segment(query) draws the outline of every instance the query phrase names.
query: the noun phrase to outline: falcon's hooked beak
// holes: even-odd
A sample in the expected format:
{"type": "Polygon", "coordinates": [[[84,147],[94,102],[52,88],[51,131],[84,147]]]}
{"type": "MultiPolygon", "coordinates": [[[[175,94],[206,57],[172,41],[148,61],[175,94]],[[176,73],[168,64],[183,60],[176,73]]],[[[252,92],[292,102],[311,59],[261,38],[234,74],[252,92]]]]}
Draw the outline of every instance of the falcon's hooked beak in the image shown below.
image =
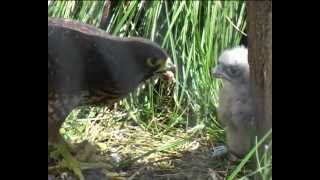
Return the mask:
{"type": "Polygon", "coordinates": [[[167,58],[165,61],[164,65],[157,71],[160,72],[171,71],[175,72],[176,68],[176,67],[172,62],[171,58],[167,58]]]}
{"type": "Polygon", "coordinates": [[[165,62],[162,66],[156,73],[161,74],[163,75],[165,79],[170,80],[174,79],[174,74],[176,70],[176,67],[172,62],[171,58],[167,58],[165,62]]]}
{"type": "Polygon", "coordinates": [[[175,72],[176,68],[176,67],[172,62],[170,58],[166,59],[165,62],[164,60],[162,65],[161,63],[161,67],[156,71],[157,74],[167,72],[165,71],[170,71],[175,72]]]}

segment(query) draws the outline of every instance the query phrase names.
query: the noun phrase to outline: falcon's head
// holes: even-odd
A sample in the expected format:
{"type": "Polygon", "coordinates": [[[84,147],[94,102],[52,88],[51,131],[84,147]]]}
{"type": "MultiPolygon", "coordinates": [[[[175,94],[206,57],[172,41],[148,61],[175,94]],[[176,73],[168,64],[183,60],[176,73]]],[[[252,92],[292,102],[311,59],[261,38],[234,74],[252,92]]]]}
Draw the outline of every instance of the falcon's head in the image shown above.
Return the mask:
{"type": "Polygon", "coordinates": [[[165,50],[155,43],[146,39],[135,37],[137,38],[130,38],[131,43],[130,41],[131,49],[135,51],[133,52],[134,56],[135,63],[139,65],[139,69],[145,74],[146,78],[157,74],[161,74],[165,73],[169,71],[175,71],[175,66],[172,62],[171,58],[169,56],[165,51],[165,50]]]}
{"type": "MultiPolygon", "coordinates": [[[[117,77],[118,88],[124,90],[130,90],[134,88],[139,84],[145,81],[154,76],[158,77],[162,77],[167,80],[173,79],[173,72],[175,72],[175,66],[172,62],[170,57],[163,48],[162,48],[157,44],[149,40],[143,38],[137,37],[126,38],[118,39],[119,45],[119,51],[117,56],[119,56],[119,69],[118,71],[120,76],[117,77]]],[[[113,53],[115,57],[116,53],[113,53]]]]}
{"type": "Polygon", "coordinates": [[[249,79],[249,70],[248,57],[248,53],[247,49],[243,46],[239,46],[234,48],[225,50],[220,56],[218,60],[218,62],[215,68],[211,72],[213,77],[220,78],[224,81],[228,82],[232,84],[239,84],[246,83],[249,79]]]}
{"type": "MultiPolygon", "coordinates": [[[[59,64],[59,69],[58,85],[66,89],[82,90],[113,89],[122,94],[126,94],[130,92],[140,84],[156,74],[165,74],[176,69],[165,50],[155,43],[147,39],[139,37],[124,37],[114,36],[93,26],[70,20],[64,19],[56,19],[48,18],[48,63],[59,64]]],[[[58,69],[50,69],[50,71],[55,71],[58,69]]]]}

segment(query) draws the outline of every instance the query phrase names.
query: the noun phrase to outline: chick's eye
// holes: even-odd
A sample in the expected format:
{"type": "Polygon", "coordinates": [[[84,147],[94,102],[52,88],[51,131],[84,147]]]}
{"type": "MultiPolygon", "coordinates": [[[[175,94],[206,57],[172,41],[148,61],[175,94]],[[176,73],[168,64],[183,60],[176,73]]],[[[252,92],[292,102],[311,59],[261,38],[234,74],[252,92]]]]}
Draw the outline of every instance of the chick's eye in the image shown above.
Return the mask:
{"type": "Polygon", "coordinates": [[[233,67],[229,67],[228,70],[229,74],[233,76],[239,75],[238,74],[238,70],[237,69],[233,67]]]}

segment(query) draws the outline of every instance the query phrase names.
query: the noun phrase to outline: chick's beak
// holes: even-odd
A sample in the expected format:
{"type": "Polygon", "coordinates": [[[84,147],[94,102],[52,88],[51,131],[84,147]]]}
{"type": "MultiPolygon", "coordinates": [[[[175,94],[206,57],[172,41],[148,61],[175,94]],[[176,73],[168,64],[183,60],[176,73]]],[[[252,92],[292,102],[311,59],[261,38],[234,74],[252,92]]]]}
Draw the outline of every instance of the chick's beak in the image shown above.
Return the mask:
{"type": "Polygon", "coordinates": [[[212,69],[211,73],[212,77],[217,78],[224,78],[224,74],[219,66],[216,66],[216,67],[212,69]]]}

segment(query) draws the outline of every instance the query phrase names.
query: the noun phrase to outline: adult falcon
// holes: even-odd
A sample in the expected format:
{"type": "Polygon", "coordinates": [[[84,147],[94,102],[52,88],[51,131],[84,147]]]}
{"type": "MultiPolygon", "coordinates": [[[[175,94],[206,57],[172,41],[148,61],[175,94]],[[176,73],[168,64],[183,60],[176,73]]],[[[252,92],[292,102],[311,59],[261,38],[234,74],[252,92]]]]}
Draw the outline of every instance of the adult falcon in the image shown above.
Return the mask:
{"type": "Polygon", "coordinates": [[[48,144],[55,145],[64,158],[70,160],[69,166],[82,180],[83,177],[76,161],[70,156],[70,152],[66,150],[65,144],[59,133],[59,130],[69,113],[76,107],[82,105],[100,105],[109,106],[122,99],[136,88],[141,83],[153,76],[160,73],[165,73],[175,69],[167,53],[158,45],[148,40],[141,38],[123,38],[112,36],[105,32],[92,26],[73,21],[60,19],[48,18],[48,144]]]}

